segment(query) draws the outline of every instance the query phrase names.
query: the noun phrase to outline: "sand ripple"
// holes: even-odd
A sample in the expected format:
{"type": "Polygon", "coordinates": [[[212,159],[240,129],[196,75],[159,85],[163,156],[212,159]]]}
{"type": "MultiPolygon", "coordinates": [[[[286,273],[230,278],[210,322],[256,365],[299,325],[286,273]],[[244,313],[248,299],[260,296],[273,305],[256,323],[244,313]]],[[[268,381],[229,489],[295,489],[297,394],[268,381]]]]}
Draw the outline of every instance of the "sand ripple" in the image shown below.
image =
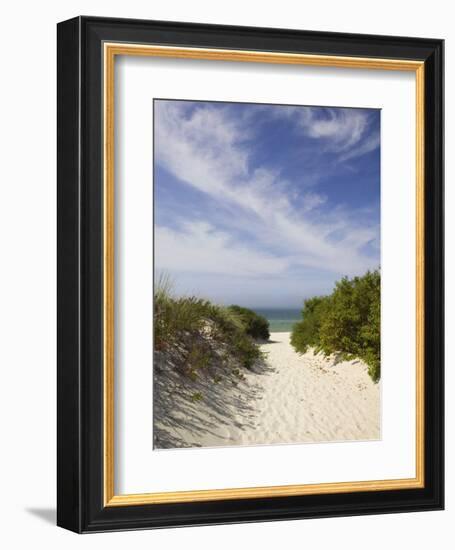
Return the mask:
{"type": "Polygon", "coordinates": [[[290,343],[290,333],[272,333],[270,342],[260,346],[267,354],[268,369],[261,373],[248,372],[245,379],[235,387],[215,393],[196,403],[191,404],[191,418],[185,420],[186,413],[182,412],[177,423],[170,422],[163,414],[155,422],[155,429],[160,435],[160,447],[254,445],[278,443],[296,443],[334,441],[371,440],[380,439],[380,384],[374,384],[368,376],[366,365],[359,361],[347,361],[337,362],[309,352],[303,355],[297,354],[290,343]]]}

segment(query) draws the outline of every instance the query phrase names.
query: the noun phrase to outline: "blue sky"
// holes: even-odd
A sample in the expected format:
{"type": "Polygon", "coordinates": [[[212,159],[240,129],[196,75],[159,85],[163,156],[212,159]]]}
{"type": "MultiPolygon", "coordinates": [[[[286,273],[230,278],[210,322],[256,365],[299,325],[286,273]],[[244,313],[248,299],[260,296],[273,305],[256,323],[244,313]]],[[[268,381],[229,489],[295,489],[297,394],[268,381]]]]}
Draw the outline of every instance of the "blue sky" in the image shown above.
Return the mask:
{"type": "Polygon", "coordinates": [[[380,265],[380,110],[230,103],[154,100],[155,269],[158,275],[164,272],[170,275],[177,293],[199,295],[223,304],[235,303],[252,307],[301,307],[304,298],[331,292],[335,281],[345,275],[354,277],[380,265]]]}

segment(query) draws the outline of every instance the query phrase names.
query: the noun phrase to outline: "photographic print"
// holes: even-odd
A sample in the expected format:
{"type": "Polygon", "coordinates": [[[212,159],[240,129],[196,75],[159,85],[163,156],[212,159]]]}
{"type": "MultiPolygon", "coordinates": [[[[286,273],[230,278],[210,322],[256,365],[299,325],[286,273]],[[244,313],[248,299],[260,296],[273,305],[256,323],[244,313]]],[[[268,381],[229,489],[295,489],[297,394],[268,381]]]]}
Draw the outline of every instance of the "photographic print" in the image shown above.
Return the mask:
{"type": "Polygon", "coordinates": [[[78,533],[437,510],[444,508],[444,335],[443,126],[444,40],[429,38],[335,33],[78,16],[58,24],[57,88],[57,311],[57,524],[78,533]]]}
{"type": "Polygon", "coordinates": [[[153,433],[155,449],[380,440],[380,308],[380,109],[154,99],[154,298],[153,433]]]}

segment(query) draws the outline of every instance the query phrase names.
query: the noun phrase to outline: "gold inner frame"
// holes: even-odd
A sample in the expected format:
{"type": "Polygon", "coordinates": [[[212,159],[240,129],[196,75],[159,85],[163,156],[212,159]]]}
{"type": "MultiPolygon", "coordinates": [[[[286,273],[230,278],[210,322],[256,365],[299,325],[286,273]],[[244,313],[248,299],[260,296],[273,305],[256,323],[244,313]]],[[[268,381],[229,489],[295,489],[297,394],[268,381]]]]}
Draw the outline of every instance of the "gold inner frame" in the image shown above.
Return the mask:
{"type": "Polygon", "coordinates": [[[281,53],[235,50],[212,49],[117,43],[103,43],[104,80],[103,84],[104,138],[103,164],[104,168],[104,212],[103,216],[104,238],[104,294],[103,298],[104,348],[104,506],[115,506],[257,498],[319,494],[326,494],[418,488],[424,487],[424,62],[418,61],[281,53]],[[329,483],[203,490],[116,495],[114,491],[114,339],[114,270],[114,153],[115,132],[114,125],[114,81],[115,59],[117,55],[167,57],[172,58],[321,66],[328,67],[410,71],[415,73],[416,81],[416,400],[416,478],[411,478],[329,483]]]}

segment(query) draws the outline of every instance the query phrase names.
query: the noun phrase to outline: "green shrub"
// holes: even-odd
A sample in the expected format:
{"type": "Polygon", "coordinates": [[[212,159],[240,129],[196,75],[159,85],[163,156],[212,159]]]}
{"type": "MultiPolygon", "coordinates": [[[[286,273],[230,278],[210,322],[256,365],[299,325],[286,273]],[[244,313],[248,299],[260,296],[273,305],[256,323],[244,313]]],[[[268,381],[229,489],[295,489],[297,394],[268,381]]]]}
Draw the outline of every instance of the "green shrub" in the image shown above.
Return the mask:
{"type": "Polygon", "coordinates": [[[336,283],[335,288],[331,295],[324,297],[317,297],[305,301],[302,313],[303,320],[295,325],[291,338],[291,343],[298,352],[305,353],[309,347],[314,347],[316,352],[321,351],[326,355],[334,353],[339,353],[343,359],[361,358],[368,366],[371,378],[376,382],[380,379],[380,274],[377,270],[372,272],[367,272],[363,277],[344,278],[336,283]]]}
{"type": "Polygon", "coordinates": [[[255,364],[258,361],[263,357],[261,351],[257,345],[250,337],[243,335],[244,336],[239,335],[239,337],[232,341],[232,343],[234,354],[239,360],[242,365],[247,369],[251,369],[255,364]]]}
{"type": "Polygon", "coordinates": [[[330,297],[323,297],[320,296],[305,300],[302,312],[303,320],[295,324],[291,336],[291,343],[298,352],[302,353],[306,353],[309,348],[312,347],[319,351],[320,343],[320,331],[323,320],[330,303],[330,297]]]}
{"type": "Polygon", "coordinates": [[[186,358],[187,368],[196,372],[200,369],[203,369],[207,367],[210,360],[210,355],[206,349],[201,345],[194,344],[190,349],[186,358]]]}
{"type": "Polygon", "coordinates": [[[267,340],[270,338],[269,323],[266,318],[247,308],[236,305],[231,305],[228,309],[237,315],[244,327],[245,332],[252,337],[256,339],[262,339],[267,340]]]}

